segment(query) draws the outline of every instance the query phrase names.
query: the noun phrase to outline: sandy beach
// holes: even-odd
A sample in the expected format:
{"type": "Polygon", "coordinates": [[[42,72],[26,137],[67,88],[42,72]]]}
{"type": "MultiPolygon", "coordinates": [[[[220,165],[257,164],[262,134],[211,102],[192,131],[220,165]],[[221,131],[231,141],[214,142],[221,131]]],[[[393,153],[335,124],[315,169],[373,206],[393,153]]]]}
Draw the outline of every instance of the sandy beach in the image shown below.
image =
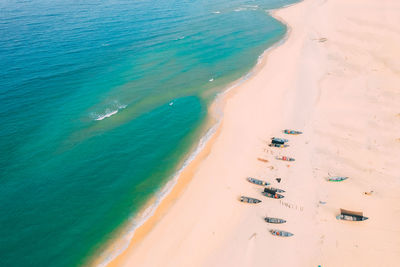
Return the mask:
{"type": "Polygon", "coordinates": [[[400,49],[400,2],[393,0],[306,0],[298,4],[273,12],[274,16],[287,24],[289,28],[287,40],[267,53],[255,74],[248,80],[227,94],[224,99],[222,122],[217,132],[197,158],[181,175],[179,182],[150,219],[137,231],[127,250],[108,265],[111,266],[293,266],[397,266],[400,259],[400,166],[397,162],[400,157],[400,49]],[[265,180],[286,191],[282,200],[266,198],[261,194],[263,187],[251,184],[245,179],[249,176],[265,180]],[[362,222],[349,222],[336,220],[341,208],[363,212],[369,219],[362,222]],[[273,136],[289,139],[289,148],[270,148],[268,143],[273,136]],[[295,236],[284,238],[271,235],[269,229],[279,229],[291,232],[295,236]],[[288,222],[279,226],[264,222],[265,216],[283,218],[288,222]],[[253,205],[237,201],[242,195],[261,199],[261,203],[253,205]],[[326,181],[327,176],[348,176],[348,180],[336,183],[326,181]],[[294,136],[282,134],[282,130],[287,128],[299,130],[304,134],[294,136]],[[296,158],[294,162],[279,161],[274,158],[281,155],[296,158]],[[277,177],[283,178],[279,184],[277,177]]]}

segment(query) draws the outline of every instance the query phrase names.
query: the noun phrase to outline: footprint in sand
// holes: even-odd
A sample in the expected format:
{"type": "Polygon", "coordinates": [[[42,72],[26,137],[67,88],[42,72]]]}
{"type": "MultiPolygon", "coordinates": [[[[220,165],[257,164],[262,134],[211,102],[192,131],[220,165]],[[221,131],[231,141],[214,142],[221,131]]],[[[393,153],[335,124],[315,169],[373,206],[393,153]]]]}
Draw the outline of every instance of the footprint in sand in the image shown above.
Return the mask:
{"type": "Polygon", "coordinates": [[[254,249],[256,237],[257,234],[255,232],[254,234],[250,236],[249,241],[248,241],[246,250],[245,255],[243,259],[243,264],[240,266],[254,266],[253,262],[254,256],[254,249]]]}

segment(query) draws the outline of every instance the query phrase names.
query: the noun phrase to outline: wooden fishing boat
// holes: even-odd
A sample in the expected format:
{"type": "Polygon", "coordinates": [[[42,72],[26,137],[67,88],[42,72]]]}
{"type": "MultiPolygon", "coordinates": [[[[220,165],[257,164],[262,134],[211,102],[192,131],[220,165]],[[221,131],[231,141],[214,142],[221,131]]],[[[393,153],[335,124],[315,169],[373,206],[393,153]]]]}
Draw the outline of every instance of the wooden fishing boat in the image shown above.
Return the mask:
{"type": "Polygon", "coordinates": [[[334,177],[329,177],[328,176],[327,181],[334,182],[340,182],[348,179],[348,177],[344,177],[336,176],[334,177]]]}
{"type": "Polygon", "coordinates": [[[340,214],[335,217],[339,220],[356,221],[363,221],[368,219],[368,217],[363,216],[363,212],[359,212],[351,211],[343,209],[339,209],[341,210],[341,214],[340,214]]]}
{"type": "Polygon", "coordinates": [[[271,229],[270,232],[272,235],[284,237],[289,237],[294,235],[292,233],[280,230],[271,229]]]}
{"type": "Polygon", "coordinates": [[[270,198],[279,199],[284,198],[284,196],[280,194],[278,194],[276,190],[273,190],[268,188],[264,188],[264,191],[261,193],[265,196],[270,198]]]}
{"type": "Polygon", "coordinates": [[[284,193],[286,191],[278,188],[271,187],[267,187],[263,189],[265,190],[263,191],[270,190],[280,193],[284,193]]]}
{"type": "Polygon", "coordinates": [[[294,130],[286,129],[283,131],[285,134],[296,135],[303,134],[301,133],[303,132],[294,130]]]}
{"type": "Polygon", "coordinates": [[[286,223],[286,220],[278,218],[269,217],[265,217],[265,221],[268,223],[279,224],[286,223]]]}
{"type": "Polygon", "coordinates": [[[270,198],[279,199],[284,198],[284,196],[282,195],[277,193],[273,194],[266,192],[262,192],[263,195],[270,198]]]}
{"type": "Polygon", "coordinates": [[[240,199],[241,202],[249,203],[254,204],[260,203],[261,201],[261,200],[254,198],[243,196],[241,196],[240,199]]]}
{"type": "Polygon", "coordinates": [[[271,147],[273,147],[284,148],[289,147],[289,145],[285,144],[272,143],[268,145],[271,147]]]}
{"type": "Polygon", "coordinates": [[[285,156],[277,156],[276,158],[277,160],[290,161],[296,161],[294,160],[296,159],[285,156]]]}
{"type": "Polygon", "coordinates": [[[289,141],[288,139],[273,137],[271,139],[273,143],[277,142],[275,143],[281,143],[281,144],[285,143],[289,141]]]}
{"type": "Polygon", "coordinates": [[[248,177],[247,180],[251,183],[258,185],[265,186],[269,185],[270,183],[257,179],[250,177],[248,177]]]}

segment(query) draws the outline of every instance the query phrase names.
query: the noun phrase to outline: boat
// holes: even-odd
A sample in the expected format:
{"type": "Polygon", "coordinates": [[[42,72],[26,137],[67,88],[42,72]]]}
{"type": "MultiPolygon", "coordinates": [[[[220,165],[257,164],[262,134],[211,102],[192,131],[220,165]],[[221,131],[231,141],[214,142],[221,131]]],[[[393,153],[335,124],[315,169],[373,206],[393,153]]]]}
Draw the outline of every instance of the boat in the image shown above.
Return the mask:
{"type": "Polygon", "coordinates": [[[271,189],[267,188],[264,188],[264,191],[261,193],[265,196],[271,198],[279,199],[284,198],[284,196],[280,194],[278,194],[276,190],[271,189]]]}
{"type": "Polygon", "coordinates": [[[340,182],[345,180],[349,178],[348,177],[344,177],[337,176],[333,177],[329,177],[328,176],[327,181],[334,182],[340,182]]]}
{"type": "Polygon", "coordinates": [[[272,235],[284,237],[289,237],[294,235],[292,233],[280,230],[271,229],[270,232],[272,235]]]}
{"type": "Polygon", "coordinates": [[[241,202],[249,203],[254,204],[260,203],[261,201],[261,200],[254,198],[243,196],[241,196],[240,199],[241,202]]]}
{"type": "Polygon", "coordinates": [[[290,161],[296,161],[294,160],[296,159],[285,156],[277,156],[276,158],[277,160],[290,161]]]}
{"type": "Polygon", "coordinates": [[[248,177],[247,180],[251,183],[258,185],[265,186],[269,185],[270,183],[257,179],[250,177],[248,177]]]}
{"type": "Polygon", "coordinates": [[[286,220],[278,218],[269,217],[265,217],[264,221],[265,220],[268,223],[279,224],[286,223],[286,220]]]}
{"type": "Polygon", "coordinates": [[[282,143],[282,144],[287,142],[290,140],[282,138],[272,137],[271,139],[274,144],[275,142],[278,143],[282,143]]]}
{"type": "Polygon", "coordinates": [[[262,192],[263,195],[267,197],[271,198],[280,199],[285,197],[282,195],[277,193],[273,194],[266,192],[262,192]]]}
{"type": "Polygon", "coordinates": [[[288,147],[290,146],[286,144],[272,143],[268,145],[271,147],[273,147],[284,148],[288,147]]]}
{"type": "Polygon", "coordinates": [[[303,132],[294,130],[286,129],[283,131],[285,134],[296,135],[303,134],[301,133],[303,132]]]}
{"type": "Polygon", "coordinates": [[[267,187],[263,189],[265,190],[264,191],[268,190],[272,190],[277,192],[279,193],[283,193],[286,191],[278,188],[271,187],[267,187]]]}
{"type": "Polygon", "coordinates": [[[368,217],[363,216],[363,212],[359,212],[351,211],[343,209],[340,209],[341,213],[335,217],[339,220],[356,221],[363,221],[368,219],[368,217]]]}

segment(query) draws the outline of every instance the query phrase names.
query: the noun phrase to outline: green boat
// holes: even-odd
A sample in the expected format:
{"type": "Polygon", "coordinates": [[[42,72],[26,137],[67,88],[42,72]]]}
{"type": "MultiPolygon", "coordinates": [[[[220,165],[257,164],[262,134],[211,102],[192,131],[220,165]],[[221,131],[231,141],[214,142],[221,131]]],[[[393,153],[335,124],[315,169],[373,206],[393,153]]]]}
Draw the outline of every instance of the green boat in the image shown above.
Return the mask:
{"type": "Polygon", "coordinates": [[[331,177],[327,178],[327,181],[334,182],[340,182],[348,179],[348,177],[334,176],[336,177],[331,177]]]}

